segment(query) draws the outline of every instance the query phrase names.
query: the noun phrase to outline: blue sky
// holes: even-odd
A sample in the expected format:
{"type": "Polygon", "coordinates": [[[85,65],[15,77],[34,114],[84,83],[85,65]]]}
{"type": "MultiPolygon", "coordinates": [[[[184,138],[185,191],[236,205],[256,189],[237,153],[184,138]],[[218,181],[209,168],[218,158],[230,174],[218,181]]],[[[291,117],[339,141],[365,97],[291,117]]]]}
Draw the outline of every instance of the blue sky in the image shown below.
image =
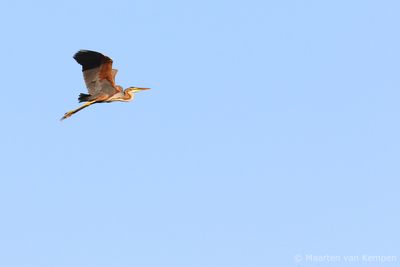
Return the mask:
{"type": "Polygon", "coordinates": [[[169,266],[173,267],[298,266],[351,266],[345,256],[359,256],[358,265],[379,266],[398,266],[400,261],[399,232],[399,135],[400,40],[398,33],[400,3],[396,1],[153,1],[1,1],[0,6],[2,65],[1,142],[0,219],[0,267],[48,267],[169,266]],[[78,106],[77,95],[85,90],[79,65],[71,58],[79,48],[100,51],[113,58],[115,68],[119,69],[117,83],[123,86],[152,87],[150,91],[140,92],[134,102],[95,105],[62,122],[58,120],[65,112],[78,106]],[[396,256],[392,262],[364,261],[363,256],[396,256]],[[332,263],[327,258],[308,260],[309,256],[339,256],[339,261],[332,263]]]}

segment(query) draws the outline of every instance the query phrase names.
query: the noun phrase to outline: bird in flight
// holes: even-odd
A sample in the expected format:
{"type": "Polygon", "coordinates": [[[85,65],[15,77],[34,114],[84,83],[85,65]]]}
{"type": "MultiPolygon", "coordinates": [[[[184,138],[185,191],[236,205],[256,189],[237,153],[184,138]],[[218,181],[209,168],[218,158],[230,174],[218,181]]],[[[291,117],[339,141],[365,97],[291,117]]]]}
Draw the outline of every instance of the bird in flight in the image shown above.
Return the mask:
{"type": "Polygon", "coordinates": [[[95,103],[108,103],[116,101],[127,102],[132,101],[135,97],[134,93],[151,89],[149,88],[130,87],[124,90],[121,86],[115,84],[115,77],[117,73],[117,70],[112,68],[112,59],[98,52],[87,50],[79,50],[73,57],[82,67],[83,74],[85,83],[88,90],[88,94],[81,93],[78,98],[79,102],[87,102],[76,109],[66,112],[61,119],[61,121],[71,116],[77,112],[95,103]]]}

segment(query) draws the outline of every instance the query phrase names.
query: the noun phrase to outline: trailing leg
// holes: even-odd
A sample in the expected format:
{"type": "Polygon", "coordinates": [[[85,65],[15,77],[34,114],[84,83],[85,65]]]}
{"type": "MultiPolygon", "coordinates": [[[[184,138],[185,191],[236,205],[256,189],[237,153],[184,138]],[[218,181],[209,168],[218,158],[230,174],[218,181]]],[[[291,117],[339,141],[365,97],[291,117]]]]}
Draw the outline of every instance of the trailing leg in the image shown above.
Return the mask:
{"type": "Polygon", "coordinates": [[[91,101],[87,102],[81,106],[76,109],[75,109],[71,111],[66,112],[62,118],[60,119],[63,120],[71,116],[81,110],[97,102],[96,101],[96,100],[93,101],[91,101]]]}

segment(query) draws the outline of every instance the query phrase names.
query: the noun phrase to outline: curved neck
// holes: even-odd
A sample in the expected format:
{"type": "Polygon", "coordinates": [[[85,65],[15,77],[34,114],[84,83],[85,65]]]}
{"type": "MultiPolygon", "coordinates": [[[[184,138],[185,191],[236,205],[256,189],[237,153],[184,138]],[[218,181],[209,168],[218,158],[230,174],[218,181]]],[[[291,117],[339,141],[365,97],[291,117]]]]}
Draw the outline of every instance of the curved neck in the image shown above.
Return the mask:
{"type": "Polygon", "coordinates": [[[134,96],[134,93],[131,91],[127,91],[127,89],[124,90],[124,95],[123,99],[126,101],[128,101],[133,100],[134,96]]]}

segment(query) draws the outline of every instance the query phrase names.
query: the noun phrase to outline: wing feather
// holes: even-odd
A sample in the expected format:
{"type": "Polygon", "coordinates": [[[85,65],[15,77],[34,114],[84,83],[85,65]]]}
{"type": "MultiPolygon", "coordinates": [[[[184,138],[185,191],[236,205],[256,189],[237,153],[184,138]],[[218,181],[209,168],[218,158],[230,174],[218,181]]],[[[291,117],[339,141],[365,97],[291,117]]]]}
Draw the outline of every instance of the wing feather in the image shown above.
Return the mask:
{"type": "Polygon", "coordinates": [[[87,50],[80,50],[74,55],[74,59],[82,66],[83,75],[86,86],[90,95],[94,96],[107,94],[105,95],[111,96],[120,91],[117,88],[115,84],[115,76],[116,72],[112,68],[112,59],[98,52],[87,50]]]}

